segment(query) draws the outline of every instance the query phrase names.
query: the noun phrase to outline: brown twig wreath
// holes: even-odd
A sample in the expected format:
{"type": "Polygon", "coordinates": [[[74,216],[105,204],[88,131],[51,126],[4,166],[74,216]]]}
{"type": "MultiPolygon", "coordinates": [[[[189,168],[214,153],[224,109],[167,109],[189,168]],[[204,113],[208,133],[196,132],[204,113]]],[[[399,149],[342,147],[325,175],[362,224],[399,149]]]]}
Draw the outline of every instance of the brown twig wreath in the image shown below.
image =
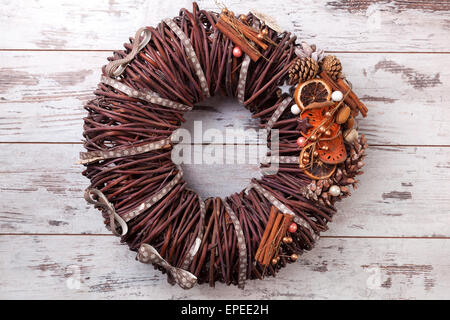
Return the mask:
{"type": "Polygon", "coordinates": [[[137,260],[150,264],[167,273],[169,282],[187,289],[198,283],[208,283],[212,286],[218,281],[243,287],[246,279],[260,279],[296,260],[303,251],[312,249],[320,233],[325,231],[335,212],[334,203],[350,194],[349,185],[355,187],[367,144],[364,136],[358,137],[355,118],[360,112],[365,117],[367,110],[354,93],[342,73],[342,67],[338,59],[302,42],[288,32],[283,32],[265,16],[254,12],[237,17],[225,7],[221,14],[202,10],[194,3],[192,12],[182,8],[178,17],[164,20],[156,28],[146,27],[139,30],[122,51],[116,51],[104,68],[101,82],[95,92],[96,98],[85,105],[88,115],[84,120],[84,145],[88,152],[82,152],[80,162],[87,167],[83,173],[92,182],[85,194],[86,200],[100,208],[110,229],[138,253],[137,260]],[[279,136],[279,155],[268,154],[267,161],[261,166],[264,174],[260,180],[253,179],[247,189],[223,199],[217,198],[202,199],[193,191],[187,188],[182,176],[182,170],[171,161],[171,149],[177,138],[174,132],[183,123],[183,113],[205,98],[217,94],[236,97],[271,134],[277,128],[279,136]],[[263,170],[275,161],[280,165],[275,174],[263,170]]]}

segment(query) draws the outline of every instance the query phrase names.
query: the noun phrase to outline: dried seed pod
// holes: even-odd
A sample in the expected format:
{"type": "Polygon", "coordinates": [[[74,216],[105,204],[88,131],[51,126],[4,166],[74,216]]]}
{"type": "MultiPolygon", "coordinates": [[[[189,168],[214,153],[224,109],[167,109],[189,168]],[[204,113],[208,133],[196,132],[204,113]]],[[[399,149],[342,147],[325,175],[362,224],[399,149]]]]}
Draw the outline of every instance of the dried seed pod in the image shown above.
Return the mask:
{"type": "Polygon", "coordinates": [[[346,183],[347,184],[351,184],[355,183],[355,180],[352,178],[347,178],[346,183]]]}
{"type": "Polygon", "coordinates": [[[322,62],[321,61],[324,57],[324,50],[318,49],[316,45],[310,45],[305,42],[303,42],[295,49],[295,54],[299,57],[301,58],[306,57],[310,57],[318,62],[322,62]]]}
{"type": "Polygon", "coordinates": [[[347,187],[343,186],[341,186],[340,189],[341,192],[344,193],[350,193],[350,191],[347,187]]]}

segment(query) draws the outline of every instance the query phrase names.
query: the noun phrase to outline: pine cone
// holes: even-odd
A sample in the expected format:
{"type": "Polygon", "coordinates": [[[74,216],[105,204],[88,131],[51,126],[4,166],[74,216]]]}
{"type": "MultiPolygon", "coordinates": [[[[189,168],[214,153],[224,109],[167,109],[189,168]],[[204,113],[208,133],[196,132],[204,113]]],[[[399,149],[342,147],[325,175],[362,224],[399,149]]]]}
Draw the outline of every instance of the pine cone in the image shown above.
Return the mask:
{"type": "Polygon", "coordinates": [[[319,69],[318,63],[313,59],[309,57],[305,57],[303,58],[297,58],[294,63],[289,70],[289,75],[290,83],[292,84],[296,82],[303,82],[311,79],[315,77],[319,69]]]}
{"type": "Polygon", "coordinates": [[[333,208],[336,201],[338,201],[350,195],[350,190],[349,185],[356,189],[358,181],[354,177],[362,173],[361,169],[364,165],[363,161],[367,147],[367,140],[363,134],[358,141],[356,141],[351,145],[349,155],[345,162],[340,164],[339,165],[332,177],[323,180],[313,181],[302,190],[302,195],[309,200],[318,202],[319,204],[333,208]],[[331,186],[339,186],[341,193],[339,196],[333,196],[329,191],[331,186]]]}
{"type": "Polygon", "coordinates": [[[322,70],[326,72],[333,80],[337,80],[341,75],[342,71],[342,66],[340,61],[336,56],[332,55],[327,55],[329,56],[325,56],[321,63],[321,66],[322,70]]]}

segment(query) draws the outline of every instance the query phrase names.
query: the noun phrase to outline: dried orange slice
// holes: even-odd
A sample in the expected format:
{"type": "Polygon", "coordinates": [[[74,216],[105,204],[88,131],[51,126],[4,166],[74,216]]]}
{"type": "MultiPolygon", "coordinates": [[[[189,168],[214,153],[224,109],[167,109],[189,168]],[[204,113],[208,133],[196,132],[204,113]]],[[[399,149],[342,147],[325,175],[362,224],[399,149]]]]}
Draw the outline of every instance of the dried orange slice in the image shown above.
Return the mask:
{"type": "MultiPolygon", "coordinates": [[[[334,173],[336,169],[336,165],[332,164],[328,164],[316,158],[303,169],[305,174],[312,179],[319,180],[328,178],[334,173]]],[[[313,144],[309,144],[302,149],[299,159],[299,163],[302,163],[302,160],[305,153],[309,153],[312,145],[313,144]]]]}
{"type": "Polygon", "coordinates": [[[320,161],[321,160],[317,160],[311,165],[313,166],[304,169],[305,174],[311,178],[315,180],[327,179],[328,178],[334,173],[336,169],[336,165],[327,164],[320,161]]]}
{"type": "Polygon", "coordinates": [[[327,164],[337,164],[341,163],[345,161],[347,157],[347,153],[345,147],[341,132],[339,134],[336,138],[329,140],[322,140],[322,139],[318,141],[318,156],[321,161],[327,164]],[[322,150],[323,145],[327,147],[327,150],[322,150]]]}
{"type": "Polygon", "coordinates": [[[295,91],[294,96],[295,101],[298,106],[303,110],[307,106],[314,102],[320,102],[329,101],[331,97],[332,91],[328,84],[326,84],[323,80],[319,79],[312,79],[298,85],[295,91]]]}

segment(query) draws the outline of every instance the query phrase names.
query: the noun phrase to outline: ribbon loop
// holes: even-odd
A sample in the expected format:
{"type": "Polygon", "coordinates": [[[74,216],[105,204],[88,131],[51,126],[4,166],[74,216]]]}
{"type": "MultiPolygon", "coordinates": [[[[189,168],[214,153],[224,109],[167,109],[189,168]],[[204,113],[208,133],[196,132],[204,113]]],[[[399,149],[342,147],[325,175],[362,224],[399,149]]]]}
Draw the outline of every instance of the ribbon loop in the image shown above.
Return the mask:
{"type": "Polygon", "coordinates": [[[86,201],[90,203],[103,208],[108,213],[109,217],[110,228],[114,235],[119,236],[124,236],[128,231],[128,226],[126,222],[117,214],[112,204],[108,201],[106,197],[100,190],[93,188],[88,188],[85,192],[84,197],[86,201]],[[96,201],[92,196],[93,194],[99,198],[96,201]],[[118,227],[121,227],[121,232],[117,231],[118,227]],[[118,222],[120,226],[116,226],[116,222],[118,222]]]}
{"type": "Polygon", "coordinates": [[[143,28],[138,29],[136,33],[132,44],[133,46],[131,52],[124,58],[112,61],[106,66],[105,71],[108,76],[112,78],[116,78],[120,76],[124,71],[126,67],[135,57],[148,43],[151,39],[151,34],[150,30],[145,27],[141,27],[143,28]],[[143,37],[140,42],[139,39],[142,35],[143,37]]]}
{"type": "Polygon", "coordinates": [[[149,263],[157,265],[163,267],[168,273],[169,279],[174,280],[181,288],[186,289],[191,289],[195,285],[197,281],[197,277],[191,273],[186,270],[172,266],[165,260],[161,256],[156,249],[152,246],[148,244],[143,244],[139,247],[137,258],[140,262],[145,263],[149,263]]]}

